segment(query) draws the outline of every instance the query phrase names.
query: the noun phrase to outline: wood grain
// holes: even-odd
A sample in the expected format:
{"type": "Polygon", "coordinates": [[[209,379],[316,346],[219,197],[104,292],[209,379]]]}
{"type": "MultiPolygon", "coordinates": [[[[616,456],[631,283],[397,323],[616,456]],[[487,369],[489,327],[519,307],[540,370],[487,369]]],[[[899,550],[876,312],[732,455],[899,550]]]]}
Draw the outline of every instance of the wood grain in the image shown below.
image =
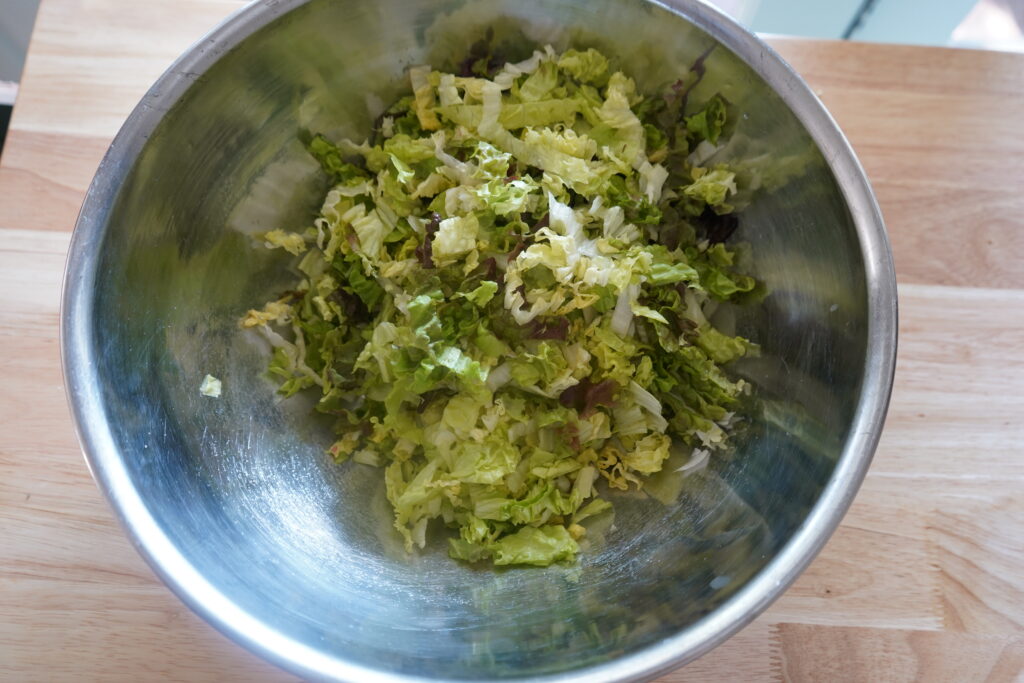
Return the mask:
{"type": "Polygon", "coordinates": [[[0,202],[0,227],[72,231],[82,196],[112,138],[148,88],[181,53],[232,12],[245,5],[244,0],[138,0],[46,0],[41,3],[23,75],[20,93],[0,163],[0,186],[5,188],[4,201],[0,202]]]}
{"type": "Polygon", "coordinates": [[[0,523],[0,680],[31,681],[245,680],[250,681],[291,680],[276,669],[234,645],[191,612],[160,583],[124,536],[87,471],[68,415],[61,377],[57,328],[61,274],[69,240],[67,232],[2,230],[0,257],[0,375],[5,383],[0,397],[0,523]]]}
{"type": "Polygon", "coordinates": [[[1019,287],[1024,280],[1024,230],[1020,230],[1024,204],[1024,194],[1013,190],[1024,183],[1024,138],[1021,134],[1020,112],[1024,110],[1024,60],[1020,55],[981,51],[853,43],[831,43],[826,51],[813,41],[783,40],[772,43],[816,91],[851,141],[874,186],[889,232],[901,282],[989,287],[1019,287]]]}
{"type": "Polygon", "coordinates": [[[839,627],[833,628],[819,628],[798,624],[782,624],[777,635],[781,641],[781,672],[784,679],[792,681],[828,681],[832,683],[871,681],[926,681],[930,683],[976,681],[1013,683],[1018,680],[1024,664],[1024,640],[1009,638],[985,638],[956,633],[839,627]],[[809,650],[820,655],[813,658],[805,656],[809,650]]]}
{"type": "Polygon", "coordinates": [[[0,226],[10,229],[29,230],[50,230],[68,232],[72,230],[85,192],[109,144],[111,139],[53,132],[34,132],[15,129],[7,137],[0,160],[0,187],[4,187],[5,201],[0,202],[0,226]]]}
{"type": "MultiPolygon", "coordinates": [[[[900,284],[900,355],[888,423],[873,466],[848,516],[822,553],[784,596],[751,625],[708,655],[662,681],[1012,681],[1024,677],[1024,257],[1024,57],[982,52],[778,39],[772,43],[815,88],[851,139],[877,191],[892,239],[900,284]]],[[[293,679],[234,645],[190,612],[160,583],[126,540],[84,466],[68,415],[61,383],[57,329],[60,281],[68,240],[83,194],[112,136],[149,84],[193,41],[242,3],[238,0],[44,0],[0,170],[0,434],[0,679],[13,681],[142,680],[205,681],[284,681],[293,679]]]]}

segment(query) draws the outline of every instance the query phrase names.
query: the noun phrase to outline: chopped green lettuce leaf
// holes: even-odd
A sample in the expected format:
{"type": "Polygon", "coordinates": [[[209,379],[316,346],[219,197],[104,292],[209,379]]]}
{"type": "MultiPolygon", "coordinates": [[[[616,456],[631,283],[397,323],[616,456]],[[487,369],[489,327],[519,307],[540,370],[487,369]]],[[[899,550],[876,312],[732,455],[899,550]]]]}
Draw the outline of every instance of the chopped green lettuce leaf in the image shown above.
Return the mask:
{"type": "Polygon", "coordinates": [[[294,233],[286,233],[282,230],[276,229],[263,234],[264,244],[269,248],[281,248],[295,255],[301,255],[306,249],[306,244],[302,235],[294,233]]]}
{"type": "Polygon", "coordinates": [[[200,394],[207,397],[218,398],[221,396],[222,390],[222,384],[221,380],[211,375],[207,374],[202,381],[199,390],[200,394]]]}
{"type": "MultiPolygon", "coordinates": [[[[422,65],[408,69],[410,90],[385,111],[370,140],[360,143],[313,136],[306,145],[331,184],[312,226],[303,231],[270,230],[256,242],[290,253],[298,282],[277,299],[242,316],[240,327],[262,334],[272,348],[268,372],[285,398],[306,391],[337,434],[327,453],[345,467],[380,467],[397,534],[409,552],[428,543],[428,529],[448,528],[449,555],[459,561],[505,566],[541,566],[571,561],[610,525],[615,489],[642,489],[650,476],[662,476],[671,452],[717,453],[729,447],[730,429],[749,389],[722,366],[758,350],[755,343],[719,330],[705,313],[720,302],[739,303],[763,290],[723,241],[737,225],[716,232],[707,219],[735,213],[749,202],[751,173],[722,163],[700,165],[728,143],[731,111],[724,97],[687,103],[680,84],[665,97],[639,93],[635,82],[595,49],[541,49],[522,62],[502,65],[484,40],[457,75],[422,65]]],[[[208,376],[202,393],[212,396],[216,380],[208,376]]]]}
{"type": "Polygon", "coordinates": [[[548,525],[540,527],[525,527],[514,533],[505,536],[493,544],[494,564],[501,565],[527,564],[545,566],[557,561],[573,559],[580,548],[563,525],[548,525]]]}
{"type": "Polygon", "coordinates": [[[579,82],[599,86],[603,85],[607,80],[609,65],[607,58],[595,49],[591,48],[583,51],[572,49],[568,50],[559,57],[557,66],[579,82]]]}

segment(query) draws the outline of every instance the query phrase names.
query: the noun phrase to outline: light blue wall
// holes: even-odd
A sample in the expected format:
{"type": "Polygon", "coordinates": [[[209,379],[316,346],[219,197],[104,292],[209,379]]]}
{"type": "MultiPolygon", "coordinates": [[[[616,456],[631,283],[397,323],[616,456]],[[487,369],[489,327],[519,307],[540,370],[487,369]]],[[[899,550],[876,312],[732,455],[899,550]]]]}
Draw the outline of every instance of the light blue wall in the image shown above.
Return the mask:
{"type": "Polygon", "coordinates": [[[27,50],[32,28],[40,0],[0,0],[0,80],[18,81],[23,67],[24,55],[27,50]]]}
{"type": "Polygon", "coordinates": [[[825,0],[818,2],[807,0],[761,0],[751,23],[751,28],[757,32],[819,38],[840,38],[856,15],[863,0],[825,0]]]}
{"type": "Polygon", "coordinates": [[[850,37],[854,40],[927,45],[945,45],[953,32],[975,4],[975,0],[938,0],[930,2],[922,0],[879,0],[865,16],[861,24],[850,37]]]}
{"type": "Polygon", "coordinates": [[[859,24],[849,37],[854,40],[937,45],[947,45],[952,32],[974,5],[977,0],[875,0],[871,2],[859,0],[747,0],[756,7],[749,27],[758,32],[821,38],[842,38],[862,10],[866,7],[859,24]]]}

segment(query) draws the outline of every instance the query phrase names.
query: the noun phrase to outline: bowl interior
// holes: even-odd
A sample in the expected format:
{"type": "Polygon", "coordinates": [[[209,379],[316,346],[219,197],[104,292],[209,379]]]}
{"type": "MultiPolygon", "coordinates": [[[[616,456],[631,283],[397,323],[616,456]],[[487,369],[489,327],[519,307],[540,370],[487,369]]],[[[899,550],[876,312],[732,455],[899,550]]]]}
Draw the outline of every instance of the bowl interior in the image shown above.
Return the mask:
{"type": "MultiPolygon", "coordinates": [[[[692,626],[746,585],[792,538],[829,481],[846,443],[861,398],[867,346],[868,306],[865,259],[853,219],[829,166],[803,125],[761,77],[727,47],[730,24],[722,45],[679,13],[638,0],[433,0],[361,2],[310,1],[275,19],[224,53],[211,67],[169,76],[184,92],[128,162],[114,173],[120,183],[100,222],[94,281],[86,282],[92,364],[85,371],[95,386],[120,467],[159,529],[209,586],[278,636],[366,670],[452,678],[533,676],[581,669],[648,647],[692,626]],[[499,571],[475,569],[449,561],[439,540],[417,555],[406,555],[393,531],[381,471],[354,463],[336,467],[323,452],[331,436],[301,397],[282,402],[265,376],[266,348],[238,330],[239,315],[292,285],[286,259],[255,244],[253,232],[310,225],[326,184],[297,139],[300,129],[361,139],[382,107],[405,87],[404,67],[425,62],[445,67],[491,26],[502,36],[520,32],[534,45],[595,46],[618,58],[648,92],[674,81],[713,45],[696,99],[720,91],[743,113],[727,156],[757,165],[765,183],[732,240],[751,244],[754,271],[772,291],[760,307],[719,311],[719,322],[762,344],[762,355],[732,368],[757,383],[760,400],[732,458],[718,460],[701,476],[661,478],[655,494],[614,494],[615,521],[573,567],[499,571]],[[197,388],[207,372],[223,379],[223,397],[201,397],[197,388]]],[[[686,10],[703,22],[715,16],[696,4],[686,10]]]]}

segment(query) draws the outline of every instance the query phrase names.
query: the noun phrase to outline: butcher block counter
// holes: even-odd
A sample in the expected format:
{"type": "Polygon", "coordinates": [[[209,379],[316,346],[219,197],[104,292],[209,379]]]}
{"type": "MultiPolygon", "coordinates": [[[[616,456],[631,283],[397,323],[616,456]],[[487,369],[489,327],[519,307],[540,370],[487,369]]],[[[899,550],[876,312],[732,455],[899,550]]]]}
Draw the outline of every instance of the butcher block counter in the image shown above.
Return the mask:
{"type": "MultiPolygon", "coordinates": [[[[771,43],[811,85],[847,134],[876,190],[895,253],[900,302],[899,356],[889,416],[877,455],[850,512],[818,558],[776,604],[725,644],[662,681],[1012,681],[1024,677],[1024,55],[945,49],[772,38],[771,43]]],[[[237,646],[199,619],[160,583],[123,534],[87,469],[72,427],[62,385],[58,341],[59,295],[66,252],[79,205],[106,147],[136,102],[173,59],[243,2],[229,0],[43,0],[0,168],[0,679],[7,681],[285,681],[293,678],[237,646]]]]}

